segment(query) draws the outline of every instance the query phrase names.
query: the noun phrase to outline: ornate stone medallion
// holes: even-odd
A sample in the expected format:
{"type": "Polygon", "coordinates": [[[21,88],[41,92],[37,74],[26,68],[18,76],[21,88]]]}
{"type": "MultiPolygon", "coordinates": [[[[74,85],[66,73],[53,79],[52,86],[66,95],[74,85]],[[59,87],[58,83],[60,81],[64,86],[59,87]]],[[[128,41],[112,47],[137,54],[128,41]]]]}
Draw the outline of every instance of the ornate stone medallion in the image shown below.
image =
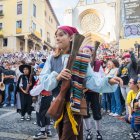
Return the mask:
{"type": "Polygon", "coordinates": [[[91,31],[92,32],[99,32],[103,26],[104,18],[98,13],[96,12],[98,11],[92,10],[88,11],[90,10],[83,12],[80,17],[80,21],[81,27],[83,31],[87,32],[91,31]]]}

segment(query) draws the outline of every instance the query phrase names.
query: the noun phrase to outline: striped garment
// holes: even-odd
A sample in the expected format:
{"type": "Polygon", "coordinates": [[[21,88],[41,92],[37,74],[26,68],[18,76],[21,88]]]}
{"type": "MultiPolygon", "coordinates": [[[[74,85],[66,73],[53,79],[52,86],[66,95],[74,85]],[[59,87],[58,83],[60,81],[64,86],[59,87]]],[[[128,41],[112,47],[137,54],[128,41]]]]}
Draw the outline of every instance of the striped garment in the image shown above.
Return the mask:
{"type": "Polygon", "coordinates": [[[136,107],[138,108],[135,108],[135,113],[134,111],[135,116],[135,120],[134,118],[135,122],[134,120],[135,125],[140,125],[140,107],[136,107]]]}
{"type": "Polygon", "coordinates": [[[88,64],[90,61],[90,56],[88,55],[82,54],[78,54],[74,63],[72,70],[72,86],[71,90],[70,105],[72,111],[78,113],[80,113],[80,106],[81,100],[83,96],[83,88],[84,90],[83,84],[84,80],[87,70],[88,64]]]}

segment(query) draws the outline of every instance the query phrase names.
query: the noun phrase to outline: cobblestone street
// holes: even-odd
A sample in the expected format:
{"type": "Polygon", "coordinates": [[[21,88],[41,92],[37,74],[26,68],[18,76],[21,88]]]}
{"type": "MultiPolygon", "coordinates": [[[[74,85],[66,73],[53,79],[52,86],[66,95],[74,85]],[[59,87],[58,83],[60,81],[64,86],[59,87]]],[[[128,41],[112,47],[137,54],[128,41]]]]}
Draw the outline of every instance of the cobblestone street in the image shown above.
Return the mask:
{"type": "MultiPolygon", "coordinates": [[[[1,108],[0,111],[0,140],[32,140],[32,136],[38,132],[39,128],[35,125],[33,123],[35,120],[35,113],[33,113],[32,118],[33,119],[29,122],[27,121],[21,122],[20,119],[20,115],[16,113],[16,111],[15,109],[7,108],[1,108]]],[[[130,130],[130,126],[122,121],[119,120],[115,118],[105,115],[102,120],[102,131],[101,131],[104,140],[127,140],[129,139],[128,135],[130,130]]],[[[52,127],[53,136],[52,138],[48,138],[48,140],[58,140],[58,138],[56,132],[53,128],[53,125],[52,127]]],[[[94,131],[94,139],[92,140],[95,140],[95,128],[94,131]]],[[[94,127],[94,123],[93,121],[93,125],[94,127]]]]}
{"type": "Polygon", "coordinates": [[[47,0],[0,0],[0,140],[60,140],[140,140],[140,0],[47,0]]]}

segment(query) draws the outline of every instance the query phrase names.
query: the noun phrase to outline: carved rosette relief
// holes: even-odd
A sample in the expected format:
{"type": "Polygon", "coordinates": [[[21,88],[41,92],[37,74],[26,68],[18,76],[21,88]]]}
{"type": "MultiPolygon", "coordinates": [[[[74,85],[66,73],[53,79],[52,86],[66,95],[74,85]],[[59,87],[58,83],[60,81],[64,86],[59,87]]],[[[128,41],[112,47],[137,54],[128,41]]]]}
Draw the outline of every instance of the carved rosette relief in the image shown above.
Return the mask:
{"type": "Polygon", "coordinates": [[[103,26],[104,20],[104,18],[98,13],[96,12],[98,11],[93,10],[89,10],[84,12],[80,15],[80,24],[83,31],[87,32],[91,31],[89,32],[99,32],[103,26]]]}

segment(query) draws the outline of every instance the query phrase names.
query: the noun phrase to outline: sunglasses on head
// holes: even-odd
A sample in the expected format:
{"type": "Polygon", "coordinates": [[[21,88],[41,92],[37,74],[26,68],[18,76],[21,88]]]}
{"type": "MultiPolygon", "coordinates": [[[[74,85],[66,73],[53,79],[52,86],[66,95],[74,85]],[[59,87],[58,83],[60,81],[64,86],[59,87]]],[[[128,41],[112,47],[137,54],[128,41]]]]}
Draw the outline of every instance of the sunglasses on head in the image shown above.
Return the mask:
{"type": "Polygon", "coordinates": [[[129,84],[134,84],[134,82],[129,82],[129,84]]]}

